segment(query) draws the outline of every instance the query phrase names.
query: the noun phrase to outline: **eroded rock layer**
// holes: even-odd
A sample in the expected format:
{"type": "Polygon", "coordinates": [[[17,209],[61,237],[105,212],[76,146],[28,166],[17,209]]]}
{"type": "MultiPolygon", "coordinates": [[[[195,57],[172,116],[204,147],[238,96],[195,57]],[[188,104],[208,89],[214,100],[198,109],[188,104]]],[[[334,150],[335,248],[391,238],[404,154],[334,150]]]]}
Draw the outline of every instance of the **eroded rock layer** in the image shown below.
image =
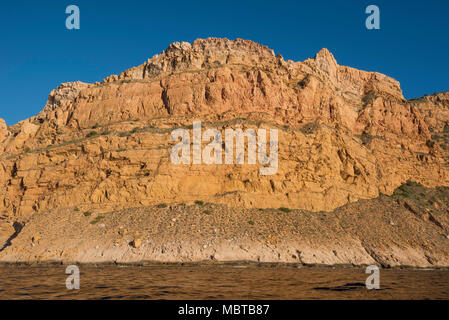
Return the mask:
{"type": "Polygon", "coordinates": [[[34,214],[47,210],[93,204],[125,207],[146,206],[161,203],[180,203],[198,200],[246,208],[274,208],[285,207],[315,211],[332,210],[348,203],[377,197],[379,193],[390,194],[406,180],[414,180],[428,187],[449,185],[447,143],[449,113],[448,92],[410,101],[404,100],[398,81],[378,73],[362,71],[339,65],[329,50],[323,49],[313,58],[302,62],[286,61],[267,47],[245,40],[232,40],[211,38],[188,43],[173,43],[168,49],[139,66],[109,77],[99,84],[66,83],[50,93],[47,104],[38,115],[9,127],[0,120],[0,213],[7,222],[26,221],[34,214]],[[175,128],[190,128],[194,120],[202,121],[203,129],[274,128],[279,130],[279,170],[272,176],[259,176],[259,165],[175,165],[170,160],[169,153],[174,144],[169,137],[175,128]]]}

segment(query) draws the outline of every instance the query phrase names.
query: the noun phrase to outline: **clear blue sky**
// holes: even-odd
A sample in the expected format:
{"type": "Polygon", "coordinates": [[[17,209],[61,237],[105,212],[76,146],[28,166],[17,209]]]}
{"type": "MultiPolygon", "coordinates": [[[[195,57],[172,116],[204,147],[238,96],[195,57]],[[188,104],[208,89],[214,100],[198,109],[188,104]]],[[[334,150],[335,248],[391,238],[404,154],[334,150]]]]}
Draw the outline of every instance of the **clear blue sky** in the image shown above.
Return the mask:
{"type": "Polygon", "coordinates": [[[36,114],[43,108],[50,91],[63,82],[75,81],[94,82],[142,63],[155,54],[163,51],[172,41],[192,41],[197,38],[220,37],[249,39],[268,46],[288,59],[297,61],[313,57],[322,47],[326,47],[333,53],[340,64],[371,71],[378,71],[400,80],[406,99],[449,90],[449,1],[443,0],[411,1],[387,0],[358,1],[354,0],[286,1],[191,1],[163,1],[137,0],[115,1],[93,0],[17,1],[0,1],[0,116],[10,125],[36,114]],[[371,4],[378,5],[381,11],[381,30],[366,30],[365,25],[365,8],[371,4]],[[66,30],[65,25],[66,16],[65,9],[70,3],[79,6],[81,13],[81,30],[66,30]]]}

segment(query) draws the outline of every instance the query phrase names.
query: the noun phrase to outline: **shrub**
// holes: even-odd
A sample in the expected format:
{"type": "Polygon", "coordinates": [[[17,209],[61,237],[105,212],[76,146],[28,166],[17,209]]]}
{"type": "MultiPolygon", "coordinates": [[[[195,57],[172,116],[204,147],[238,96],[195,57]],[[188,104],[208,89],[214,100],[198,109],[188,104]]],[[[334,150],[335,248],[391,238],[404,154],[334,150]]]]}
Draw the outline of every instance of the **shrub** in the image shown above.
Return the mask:
{"type": "Polygon", "coordinates": [[[446,124],[443,130],[444,133],[449,133],[449,125],[446,124]]]}
{"type": "Polygon", "coordinates": [[[195,203],[196,204],[200,206],[203,206],[204,205],[204,201],[198,200],[196,200],[195,203]]]}
{"type": "Polygon", "coordinates": [[[249,226],[250,225],[254,225],[255,224],[254,221],[250,220],[251,221],[248,221],[249,226]]]}
{"type": "Polygon", "coordinates": [[[418,190],[414,190],[411,188],[419,188],[423,187],[421,184],[410,180],[396,189],[393,194],[395,196],[399,196],[407,198],[409,197],[417,191],[418,190]]]}
{"type": "Polygon", "coordinates": [[[91,216],[93,214],[91,212],[87,211],[88,212],[84,212],[84,216],[87,217],[91,216]]]}
{"type": "Polygon", "coordinates": [[[301,127],[300,130],[303,134],[308,135],[308,134],[312,134],[318,129],[318,125],[315,123],[310,123],[301,127]]]}
{"type": "Polygon", "coordinates": [[[96,224],[101,221],[101,220],[105,218],[104,216],[99,216],[95,218],[91,223],[92,225],[96,224]]]}
{"type": "Polygon", "coordinates": [[[159,204],[158,203],[157,208],[166,208],[167,206],[167,204],[163,203],[159,204]]]}
{"type": "Polygon", "coordinates": [[[421,183],[415,182],[411,180],[408,180],[406,183],[407,186],[414,187],[423,187],[423,185],[421,183]]]}
{"type": "Polygon", "coordinates": [[[207,215],[210,215],[211,213],[211,211],[209,210],[205,210],[203,213],[207,215]]]}
{"type": "Polygon", "coordinates": [[[310,80],[310,75],[307,75],[307,76],[303,78],[300,82],[298,82],[296,86],[301,89],[303,89],[309,84],[311,79],[310,80]]]}
{"type": "Polygon", "coordinates": [[[89,132],[86,136],[86,138],[90,138],[96,136],[98,133],[96,131],[93,131],[89,132]]]}
{"type": "Polygon", "coordinates": [[[278,209],[281,211],[287,213],[291,212],[292,211],[288,208],[282,207],[278,209]]]}
{"type": "Polygon", "coordinates": [[[28,147],[26,147],[24,150],[25,153],[28,153],[32,150],[28,147]]]}

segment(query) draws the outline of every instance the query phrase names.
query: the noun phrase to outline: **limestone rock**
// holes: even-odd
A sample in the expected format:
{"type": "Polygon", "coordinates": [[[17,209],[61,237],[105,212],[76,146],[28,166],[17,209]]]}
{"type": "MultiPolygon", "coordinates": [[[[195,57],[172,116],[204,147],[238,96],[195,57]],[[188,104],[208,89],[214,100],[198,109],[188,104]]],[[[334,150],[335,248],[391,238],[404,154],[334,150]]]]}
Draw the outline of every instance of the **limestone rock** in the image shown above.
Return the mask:
{"type": "Polygon", "coordinates": [[[448,92],[409,101],[405,101],[398,81],[379,73],[363,71],[340,65],[327,49],[321,50],[315,57],[302,62],[286,61],[267,47],[250,41],[210,38],[196,40],[191,44],[184,42],[175,43],[143,64],[107,78],[101,83],[89,84],[80,82],[66,83],[51,92],[45,107],[38,115],[8,128],[0,120],[0,184],[7,187],[0,189],[0,212],[26,220],[34,213],[58,208],[82,206],[87,210],[94,205],[131,207],[137,205],[192,203],[197,200],[247,208],[255,207],[270,208],[288,207],[316,211],[329,211],[349,203],[377,197],[379,192],[390,194],[406,180],[414,180],[430,187],[449,184],[448,165],[448,145],[445,132],[449,133],[448,92]],[[201,120],[207,128],[216,128],[221,131],[227,128],[275,128],[279,130],[279,170],[274,176],[259,176],[258,167],[251,165],[173,165],[168,156],[173,145],[169,134],[176,128],[191,126],[194,120],[201,120]]]}
{"type": "Polygon", "coordinates": [[[141,247],[143,240],[140,238],[135,239],[132,243],[132,246],[137,249],[141,247]]]}
{"type": "MultiPolygon", "coordinates": [[[[0,142],[3,142],[10,134],[10,133],[7,128],[6,122],[2,119],[0,117],[0,142]]],[[[0,150],[1,152],[1,148],[0,146],[0,150]]]]}
{"type": "Polygon", "coordinates": [[[14,227],[10,224],[5,222],[1,222],[0,220],[0,249],[2,249],[5,245],[6,243],[11,237],[15,232],[15,231],[14,227]]]}

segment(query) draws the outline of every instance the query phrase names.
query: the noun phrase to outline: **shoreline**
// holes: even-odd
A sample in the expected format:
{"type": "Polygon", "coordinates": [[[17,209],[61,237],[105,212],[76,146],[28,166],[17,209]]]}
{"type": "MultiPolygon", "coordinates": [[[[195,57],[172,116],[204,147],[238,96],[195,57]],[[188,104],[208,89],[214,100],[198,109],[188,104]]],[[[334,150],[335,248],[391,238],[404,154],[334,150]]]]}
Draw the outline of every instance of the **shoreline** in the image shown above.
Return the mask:
{"type": "Polygon", "coordinates": [[[422,197],[448,199],[449,188],[428,189],[414,183],[401,187],[405,192],[390,196],[382,195],[375,199],[363,200],[343,206],[332,212],[313,212],[291,209],[246,209],[201,202],[191,205],[172,205],[131,208],[111,211],[107,210],[84,212],[75,208],[67,208],[35,214],[10,237],[0,254],[0,263],[47,264],[66,264],[74,261],[78,264],[125,265],[272,265],[276,266],[289,265],[297,267],[314,266],[360,266],[377,265],[384,268],[401,267],[424,268],[449,268],[449,207],[442,202],[437,206],[427,204],[422,197]]]}
{"type": "MultiPolygon", "coordinates": [[[[147,261],[126,263],[106,262],[94,262],[90,263],[86,262],[75,262],[46,261],[40,262],[0,262],[0,268],[5,267],[25,267],[36,268],[41,267],[46,268],[60,266],[66,266],[75,265],[80,267],[97,268],[107,267],[130,268],[134,267],[153,268],[159,268],[163,267],[170,268],[206,268],[211,267],[257,269],[262,268],[273,269],[277,268],[300,269],[315,269],[319,270],[344,269],[365,269],[370,265],[361,265],[339,264],[332,265],[320,264],[303,264],[283,262],[273,263],[263,263],[247,261],[213,262],[206,261],[202,262],[163,262],[147,261]]],[[[449,266],[444,266],[424,267],[404,265],[398,266],[384,266],[376,264],[380,270],[402,270],[425,271],[449,271],[449,266]]]]}

